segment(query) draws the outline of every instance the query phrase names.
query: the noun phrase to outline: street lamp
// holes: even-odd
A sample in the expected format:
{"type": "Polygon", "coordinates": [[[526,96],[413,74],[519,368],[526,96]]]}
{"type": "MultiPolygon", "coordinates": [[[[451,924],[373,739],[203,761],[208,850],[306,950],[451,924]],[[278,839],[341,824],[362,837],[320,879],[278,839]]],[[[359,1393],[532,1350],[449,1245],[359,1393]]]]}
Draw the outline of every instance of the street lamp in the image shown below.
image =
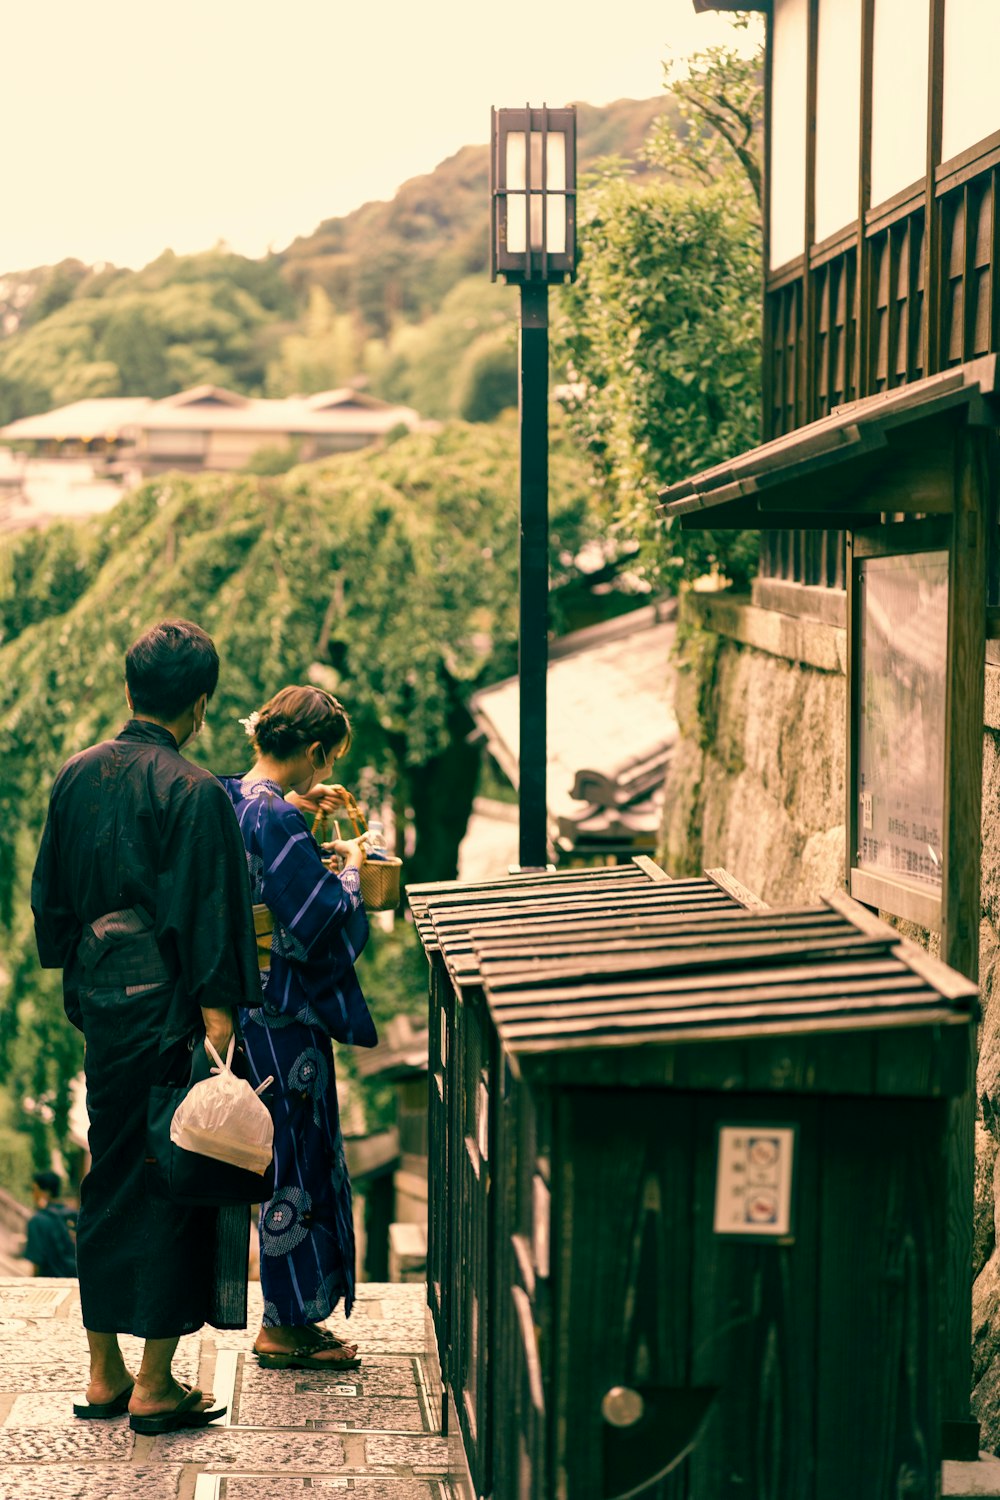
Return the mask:
{"type": "Polygon", "coordinates": [[[546,698],[548,607],[548,283],[571,280],[575,273],[576,109],[526,108],[493,110],[491,141],[491,276],[520,286],[519,388],[520,462],[519,710],[519,860],[521,869],[540,868],[547,864],[546,731],[546,698]]]}

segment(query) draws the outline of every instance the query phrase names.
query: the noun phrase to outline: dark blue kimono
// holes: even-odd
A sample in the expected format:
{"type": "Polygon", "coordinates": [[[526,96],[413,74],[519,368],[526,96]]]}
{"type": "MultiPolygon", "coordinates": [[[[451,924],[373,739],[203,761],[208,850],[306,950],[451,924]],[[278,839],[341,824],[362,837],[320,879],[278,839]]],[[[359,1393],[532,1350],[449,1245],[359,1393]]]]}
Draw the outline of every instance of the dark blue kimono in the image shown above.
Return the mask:
{"type": "Polygon", "coordinates": [[[265,1326],[302,1326],[327,1319],[341,1298],[349,1315],[354,1299],[354,1240],[351,1193],[340,1126],[331,1038],[371,1045],[375,1038],[353,966],[369,935],[356,869],[338,876],[327,870],[301,812],[284,800],[277,783],[226,780],[246,847],[254,903],[265,903],[275,919],[269,970],[263,973],[264,1007],[241,1013],[246,1052],[257,1083],[272,1074],[276,1182],[274,1196],[260,1208],[261,1275],[265,1326]]]}

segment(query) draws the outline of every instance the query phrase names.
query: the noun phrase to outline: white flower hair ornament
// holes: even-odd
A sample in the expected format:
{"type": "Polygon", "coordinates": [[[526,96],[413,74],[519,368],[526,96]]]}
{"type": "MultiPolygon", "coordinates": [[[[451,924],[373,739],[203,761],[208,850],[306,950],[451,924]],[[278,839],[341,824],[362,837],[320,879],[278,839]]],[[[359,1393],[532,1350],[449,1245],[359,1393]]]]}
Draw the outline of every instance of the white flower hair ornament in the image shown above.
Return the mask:
{"type": "Polygon", "coordinates": [[[248,738],[253,737],[260,719],[260,715],[258,711],[254,709],[246,718],[242,718],[238,721],[243,727],[248,738]]]}

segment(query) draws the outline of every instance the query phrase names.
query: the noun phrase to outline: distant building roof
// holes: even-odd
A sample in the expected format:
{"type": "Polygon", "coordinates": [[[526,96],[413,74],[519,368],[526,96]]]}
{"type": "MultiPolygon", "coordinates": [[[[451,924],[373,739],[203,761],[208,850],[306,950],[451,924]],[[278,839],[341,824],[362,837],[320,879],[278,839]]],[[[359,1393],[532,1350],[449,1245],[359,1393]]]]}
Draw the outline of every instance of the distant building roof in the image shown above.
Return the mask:
{"type": "MultiPolygon", "coordinates": [[[[547,799],[549,814],[562,849],[599,852],[602,847],[654,842],[659,826],[664,777],[677,732],[669,658],[676,632],[674,601],[663,601],[550,642],[547,708],[547,799]]],[[[518,780],[519,728],[518,678],[514,677],[474,694],[469,706],[497,763],[516,787],[518,780]]]]}
{"type": "Polygon", "coordinates": [[[156,404],[146,397],[130,398],[111,397],[81,400],[51,411],[19,419],[0,429],[0,436],[14,440],[69,440],[90,441],[97,438],[116,439],[127,429],[136,429],[141,412],[156,404]]]}
{"type": "Polygon", "coordinates": [[[144,398],[95,398],[15,421],[0,429],[0,438],[7,440],[90,441],[97,438],[116,439],[126,432],[174,430],[247,431],[287,436],[350,433],[376,437],[399,425],[415,427],[421,420],[414,408],[390,403],[347,387],[309,395],[278,399],[250,398],[214,385],[201,385],[159,400],[144,398]]]}
{"type": "Polygon", "coordinates": [[[383,1029],[383,1034],[377,1046],[370,1051],[357,1051],[355,1062],[359,1076],[364,1077],[378,1076],[396,1080],[426,1074],[428,1069],[428,1029],[425,1023],[418,1028],[411,1017],[404,1013],[392,1018],[383,1029]]]}

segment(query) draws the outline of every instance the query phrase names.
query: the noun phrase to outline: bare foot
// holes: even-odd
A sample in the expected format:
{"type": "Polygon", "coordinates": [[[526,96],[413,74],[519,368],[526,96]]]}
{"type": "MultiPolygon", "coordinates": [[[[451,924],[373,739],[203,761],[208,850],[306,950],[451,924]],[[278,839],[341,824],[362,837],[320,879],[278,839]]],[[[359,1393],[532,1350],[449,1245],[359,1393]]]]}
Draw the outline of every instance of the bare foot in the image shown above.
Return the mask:
{"type": "Polygon", "coordinates": [[[111,1403],[126,1390],[131,1390],[134,1384],[134,1378],[124,1365],[120,1373],[112,1374],[93,1375],[86,1389],[86,1401],[93,1405],[103,1405],[111,1403]]]}
{"type": "MultiPolygon", "coordinates": [[[[137,1379],[129,1405],[129,1414],[148,1416],[174,1411],[183,1399],[191,1394],[194,1388],[171,1379],[167,1386],[154,1388],[141,1385],[137,1379]]],[[[214,1394],[198,1392],[199,1400],[191,1405],[191,1411],[210,1410],[214,1401],[214,1394]]]]}
{"type": "Polygon", "coordinates": [[[261,1327],[253,1346],[258,1352],[279,1353],[306,1348],[324,1348],[341,1349],[355,1353],[358,1346],[339,1339],[329,1331],[314,1324],[309,1324],[302,1326],[289,1326],[261,1327]]]}
{"type": "Polygon", "coordinates": [[[254,1351],[259,1354],[279,1356],[305,1352],[320,1365],[335,1369],[339,1367],[356,1368],[357,1345],[344,1343],[326,1330],[313,1325],[302,1326],[262,1327],[254,1343],[254,1351]]]}
{"type": "Polygon", "coordinates": [[[322,1344],[329,1349],[349,1349],[354,1356],[359,1346],[347,1338],[340,1338],[329,1328],[324,1328],[321,1323],[310,1323],[309,1328],[303,1330],[311,1335],[316,1344],[322,1344]]]}

